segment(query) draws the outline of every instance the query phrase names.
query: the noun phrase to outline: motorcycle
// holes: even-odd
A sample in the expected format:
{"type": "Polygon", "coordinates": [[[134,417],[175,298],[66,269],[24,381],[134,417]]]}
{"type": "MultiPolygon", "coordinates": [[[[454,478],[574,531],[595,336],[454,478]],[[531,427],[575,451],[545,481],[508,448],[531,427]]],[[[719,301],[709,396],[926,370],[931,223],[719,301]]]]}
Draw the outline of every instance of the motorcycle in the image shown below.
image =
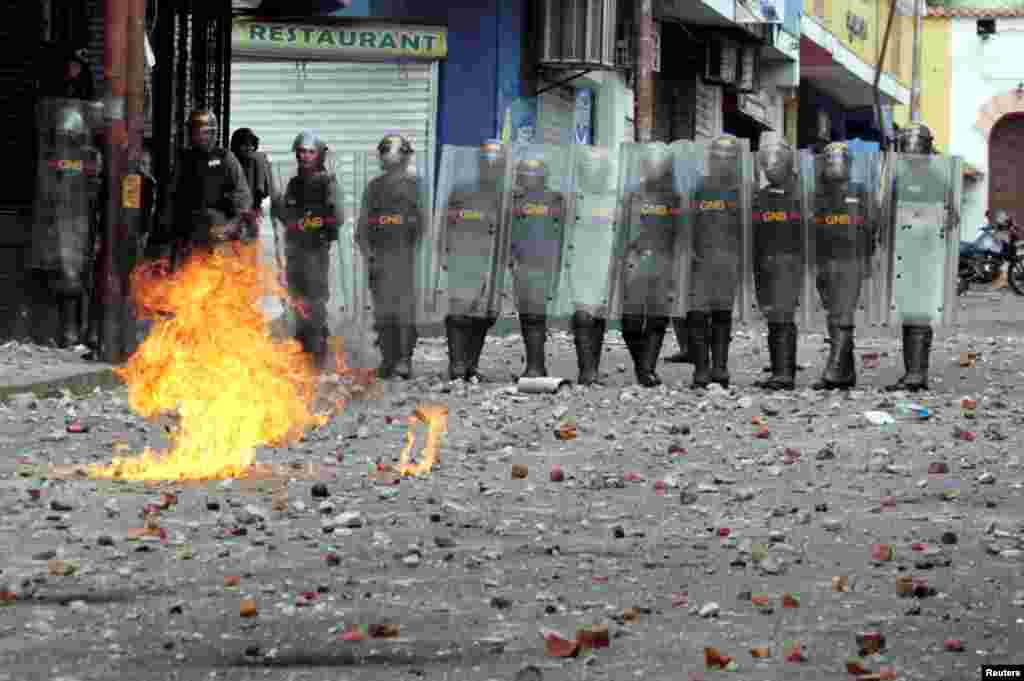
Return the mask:
{"type": "Polygon", "coordinates": [[[980,238],[973,242],[961,242],[958,275],[957,295],[962,295],[968,291],[971,284],[990,284],[996,281],[1003,267],[1007,267],[1007,276],[1009,285],[1017,295],[1024,295],[1024,232],[1001,210],[996,220],[981,228],[980,238]]]}

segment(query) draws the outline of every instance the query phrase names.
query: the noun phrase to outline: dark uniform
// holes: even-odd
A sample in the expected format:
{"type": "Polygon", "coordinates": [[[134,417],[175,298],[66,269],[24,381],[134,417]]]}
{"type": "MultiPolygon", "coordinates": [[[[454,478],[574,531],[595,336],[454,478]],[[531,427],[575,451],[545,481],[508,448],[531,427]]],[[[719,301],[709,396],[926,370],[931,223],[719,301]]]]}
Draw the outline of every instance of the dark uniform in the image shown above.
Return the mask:
{"type": "Polygon", "coordinates": [[[41,100],[37,108],[40,137],[32,236],[28,267],[42,273],[57,302],[61,325],[57,340],[60,347],[78,344],[81,327],[80,311],[93,254],[94,234],[94,203],[100,189],[99,167],[100,155],[91,142],[88,120],[87,102],[75,99],[65,100],[41,100]]]}
{"type": "Polygon", "coordinates": [[[850,180],[851,162],[849,149],[845,143],[833,143],[826,148],[813,199],[814,235],[818,290],[826,309],[831,348],[827,366],[820,381],[814,385],[815,389],[852,388],[857,384],[853,342],[856,312],[861,294],[862,284],[868,272],[869,251],[874,227],[869,221],[872,214],[869,191],[863,184],[850,180]]]}
{"type": "Polygon", "coordinates": [[[759,387],[771,390],[791,389],[795,386],[797,330],[795,316],[805,279],[805,231],[800,188],[794,170],[795,161],[793,151],[787,146],[782,144],[762,149],[758,154],[769,184],[757,191],[753,201],[753,259],[757,300],[768,327],[768,342],[772,374],[770,379],[756,383],[759,387]]]}
{"type": "Polygon", "coordinates": [[[232,152],[214,146],[218,121],[212,112],[198,110],[190,118],[190,129],[193,135],[193,145],[179,154],[161,222],[164,228],[161,240],[175,267],[180,264],[193,246],[207,246],[221,241],[253,238],[240,231],[237,221],[244,211],[251,209],[253,199],[240,163],[232,152]]]}
{"type": "Polygon", "coordinates": [[[410,165],[414,151],[410,141],[398,136],[384,137],[377,148],[384,174],[372,180],[366,188],[356,240],[369,262],[369,283],[373,301],[375,322],[383,360],[378,373],[383,379],[394,375],[405,379],[412,376],[412,357],[417,340],[416,326],[417,292],[417,256],[419,243],[427,226],[423,188],[410,165]]]}
{"type": "Polygon", "coordinates": [[[275,200],[274,214],[286,226],[285,241],[286,276],[289,292],[298,308],[296,336],[302,344],[304,351],[312,355],[317,366],[322,368],[327,356],[328,327],[327,304],[329,296],[330,245],[338,239],[340,226],[344,223],[344,215],[335,175],[325,169],[324,162],[327,146],[314,133],[304,132],[297,137],[293,145],[296,154],[315,152],[315,160],[304,166],[300,159],[298,174],[289,181],[283,195],[275,200]]]}
{"type": "Polygon", "coordinates": [[[524,159],[517,164],[517,182],[514,190],[511,209],[511,262],[516,302],[526,354],[526,367],[522,377],[533,378],[547,376],[545,350],[549,304],[553,301],[560,271],[561,248],[565,229],[565,198],[563,194],[549,190],[546,185],[547,167],[544,161],[537,159],[524,159]]]}
{"type": "Polygon", "coordinates": [[[624,192],[624,224],[622,232],[624,261],[621,274],[621,313],[622,335],[633,361],[637,382],[644,387],[654,387],[662,384],[655,369],[674,304],[677,283],[673,275],[676,268],[677,239],[680,231],[682,211],[681,198],[673,183],[673,167],[670,149],[657,145],[637,145],[636,160],[625,159],[628,174],[639,173],[641,180],[636,190],[624,192]]]}
{"type": "Polygon", "coordinates": [[[252,196],[252,208],[242,213],[246,238],[254,238],[258,236],[263,201],[270,196],[272,189],[272,181],[269,158],[265,154],[258,151],[259,139],[250,128],[240,128],[233,133],[230,148],[239,161],[252,196]]]}
{"type": "Polygon", "coordinates": [[[463,163],[474,163],[477,167],[476,183],[453,187],[446,201],[440,196],[439,204],[447,208],[444,214],[444,260],[447,277],[447,313],[444,318],[449,356],[449,376],[450,380],[482,378],[477,369],[488,332],[496,322],[500,299],[499,281],[503,281],[504,263],[498,259],[507,161],[503,147],[498,140],[487,140],[476,150],[451,148],[443,159],[448,174],[455,176],[463,163]]]}
{"type": "Polygon", "coordinates": [[[689,350],[694,361],[693,387],[705,387],[713,381],[725,387],[729,385],[728,358],[732,327],[732,313],[742,268],[743,218],[741,213],[740,150],[738,139],[725,135],[714,140],[709,147],[709,174],[700,180],[691,209],[694,216],[694,250],[692,276],[692,296],[688,321],[690,329],[689,350]]]}

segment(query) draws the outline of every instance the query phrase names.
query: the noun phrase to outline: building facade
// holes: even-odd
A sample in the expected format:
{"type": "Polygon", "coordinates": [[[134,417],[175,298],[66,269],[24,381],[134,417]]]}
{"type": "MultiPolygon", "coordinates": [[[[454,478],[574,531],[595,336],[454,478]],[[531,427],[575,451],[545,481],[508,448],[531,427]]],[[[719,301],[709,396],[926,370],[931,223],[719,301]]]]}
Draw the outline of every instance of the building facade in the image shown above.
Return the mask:
{"type": "Polygon", "coordinates": [[[799,114],[797,141],[800,148],[820,146],[831,141],[853,139],[881,142],[883,136],[892,136],[895,125],[903,124],[908,118],[913,54],[913,0],[898,1],[879,82],[883,119],[880,125],[875,111],[874,82],[880,59],[891,4],[890,0],[804,0],[801,21],[799,114]]]}
{"type": "Polygon", "coordinates": [[[1020,151],[1024,149],[1024,74],[1016,63],[1024,47],[1024,3],[979,1],[971,2],[949,2],[947,7],[932,7],[925,23],[924,60],[926,64],[922,120],[932,127],[941,151],[963,157],[967,169],[961,210],[962,239],[973,239],[986,220],[985,213],[989,210],[1005,209],[1018,221],[1024,220],[1024,171],[1020,166],[1020,151]]]}

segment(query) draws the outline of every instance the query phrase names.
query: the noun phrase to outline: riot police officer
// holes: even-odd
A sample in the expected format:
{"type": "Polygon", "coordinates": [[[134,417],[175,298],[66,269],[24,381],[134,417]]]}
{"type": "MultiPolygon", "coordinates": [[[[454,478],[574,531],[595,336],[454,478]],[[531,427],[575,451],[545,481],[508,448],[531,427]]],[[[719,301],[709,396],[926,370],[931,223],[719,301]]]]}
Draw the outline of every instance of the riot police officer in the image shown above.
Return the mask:
{"type": "Polygon", "coordinates": [[[756,386],[770,390],[792,390],[795,385],[797,338],[795,315],[805,278],[805,237],[800,188],[797,181],[794,152],[787,144],[780,142],[760,148],[758,154],[759,163],[768,184],[756,192],[754,199],[754,224],[753,249],[757,300],[768,325],[768,343],[772,375],[768,380],[757,382],[756,386]]]}
{"type": "Polygon", "coordinates": [[[947,280],[953,274],[946,272],[946,255],[948,239],[955,238],[950,233],[959,220],[955,205],[949,216],[946,209],[951,194],[950,183],[959,181],[954,166],[934,156],[933,139],[930,128],[918,122],[900,130],[897,139],[898,157],[895,161],[892,185],[895,223],[893,233],[893,247],[897,272],[893,280],[894,300],[902,325],[902,351],[905,373],[897,382],[886,387],[892,391],[903,390],[914,392],[928,389],[929,361],[933,338],[933,323],[940,314],[947,280]]]}
{"type": "Polygon", "coordinates": [[[161,222],[164,229],[165,252],[169,249],[173,265],[180,263],[192,246],[251,237],[242,233],[237,220],[243,212],[251,209],[253,198],[241,165],[233,153],[216,145],[219,124],[215,114],[208,110],[197,110],[190,115],[188,123],[191,146],[180,153],[166,201],[161,222]]]}
{"type": "Polygon", "coordinates": [[[826,147],[816,173],[813,203],[816,278],[818,290],[827,312],[830,352],[822,378],[811,387],[818,390],[853,388],[856,384],[856,370],[854,356],[855,315],[861,296],[862,283],[866,276],[875,226],[867,187],[852,177],[852,154],[846,142],[833,142],[826,147]]]}
{"type": "Polygon", "coordinates": [[[274,216],[286,226],[285,243],[286,277],[289,293],[297,307],[296,336],[317,367],[323,368],[326,359],[329,334],[327,308],[329,293],[330,245],[338,240],[340,227],[344,222],[344,213],[335,175],[327,171],[325,163],[327,145],[315,132],[304,131],[295,138],[292,146],[297,162],[297,174],[289,180],[283,195],[274,197],[272,208],[274,216]]]}
{"type": "Polygon", "coordinates": [[[513,192],[511,212],[512,225],[510,239],[511,263],[516,302],[526,354],[526,366],[522,378],[534,378],[547,376],[545,349],[549,311],[560,272],[561,246],[564,236],[565,195],[548,188],[548,163],[544,158],[528,158],[520,159],[516,167],[516,184],[513,192]]]}
{"type": "MultiPolygon", "coordinates": [[[[624,177],[631,179],[621,187],[624,223],[621,233],[623,265],[621,271],[621,314],[622,336],[632,359],[637,383],[644,387],[652,388],[663,384],[656,372],[656,366],[671,314],[676,306],[673,294],[676,288],[675,273],[681,258],[678,254],[682,197],[675,187],[673,153],[666,144],[647,144],[627,145],[623,153],[624,177]],[[636,185],[632,186],[632,177],[637,179],[636,185]]],[[[685,259],[689,257],[689,249],[683,249],[685,259]]]]}
{"type": "Polygon", "coordinates": [[[693,387],[702,388],[714,382],[726,387],[729,383],[728,360],[732,329],[732,312],[742,267],[741,255],[743,215],[740,209],[741,193],[741,154],[738,139],[730,135],[722,135],[712,142],[709,149],[707,176],[702,178],[695,194],[693,282],[693,299],[689,316],[689,349],[694,361],[693,387]]]}
{"type": "Polygon", "coordinates": [[[438,204],[443,208],[443,261],[447,276],[444,294],[447,302],[444,318],[449,356],[448,378],[452,380],[484,380],[478,369],[487,334],[497,321],[500,304],[500,290],[505,268],[499,257],[503,233],[502,216],[504,202],[505,178],[508,167],[507,152],[499,140],[488,139],[477,148],[446,147],[442,157],[442,182],[438,204]],[[453,186],[453,180],[470,168],[475,165],[476,175],[471,182],[453,186]]]}
{"type": "Polygon", "coordinates": [[[86,290],[87,271],[92,257],[94,237],[93,224],[93,204],[101,187],[98,175],[100,155],[91,145],[86,101],[66,99],[43,99],[37,106],[40,136],[40,158],[38,164],[32,238],[28,267],[42,273],[57,303],[60,327],[56,341],[61,348],[79,344],[83,295],[86,290]]]}
{"type": "Polygon", "coordinates": [[[407,379],[412,376],[412,357],[417,340],[416,315],[417,249],[426,227],[425,196],[421,182],[411,164],[414,152],[411,142],[402,136],[392,135],[382,139],[377,148],[382,175],[372,180],[367,187],[363,199],[363,208],[357,233],[357,241],[369,260],[369,281],[374,307],[374,315],[382,357],[379,375],[383,378],[394,376],[407,379]]]}

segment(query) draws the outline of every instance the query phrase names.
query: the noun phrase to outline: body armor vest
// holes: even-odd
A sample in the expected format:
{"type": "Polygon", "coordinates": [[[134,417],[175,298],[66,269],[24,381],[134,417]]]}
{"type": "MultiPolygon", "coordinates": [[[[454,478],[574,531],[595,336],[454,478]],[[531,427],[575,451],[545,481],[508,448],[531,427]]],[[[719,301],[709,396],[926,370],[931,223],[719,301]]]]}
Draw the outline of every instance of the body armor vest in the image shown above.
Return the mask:
{"type": "Polygon", "coordinates": [[[758,257],[784,253],[795,255],[802,253],[803,247],[801,203],[797,190],[793,187],[785,188],[765,187],[757,192],[754,201],[753,221],[755,226],[755,252],[758,257]]]}
{"type": "Polygon", "coordinates": [[[228,217],[233,217],[234,210],[226,195],[233,187],[225,165],[227,153],[224,149],[214,149],[209,152],[193,149],[187,149],[181,159],[181,174],[183,186],[178,199],[185,205],[187,211],[216,210],[222,212],[228,217]]]}

